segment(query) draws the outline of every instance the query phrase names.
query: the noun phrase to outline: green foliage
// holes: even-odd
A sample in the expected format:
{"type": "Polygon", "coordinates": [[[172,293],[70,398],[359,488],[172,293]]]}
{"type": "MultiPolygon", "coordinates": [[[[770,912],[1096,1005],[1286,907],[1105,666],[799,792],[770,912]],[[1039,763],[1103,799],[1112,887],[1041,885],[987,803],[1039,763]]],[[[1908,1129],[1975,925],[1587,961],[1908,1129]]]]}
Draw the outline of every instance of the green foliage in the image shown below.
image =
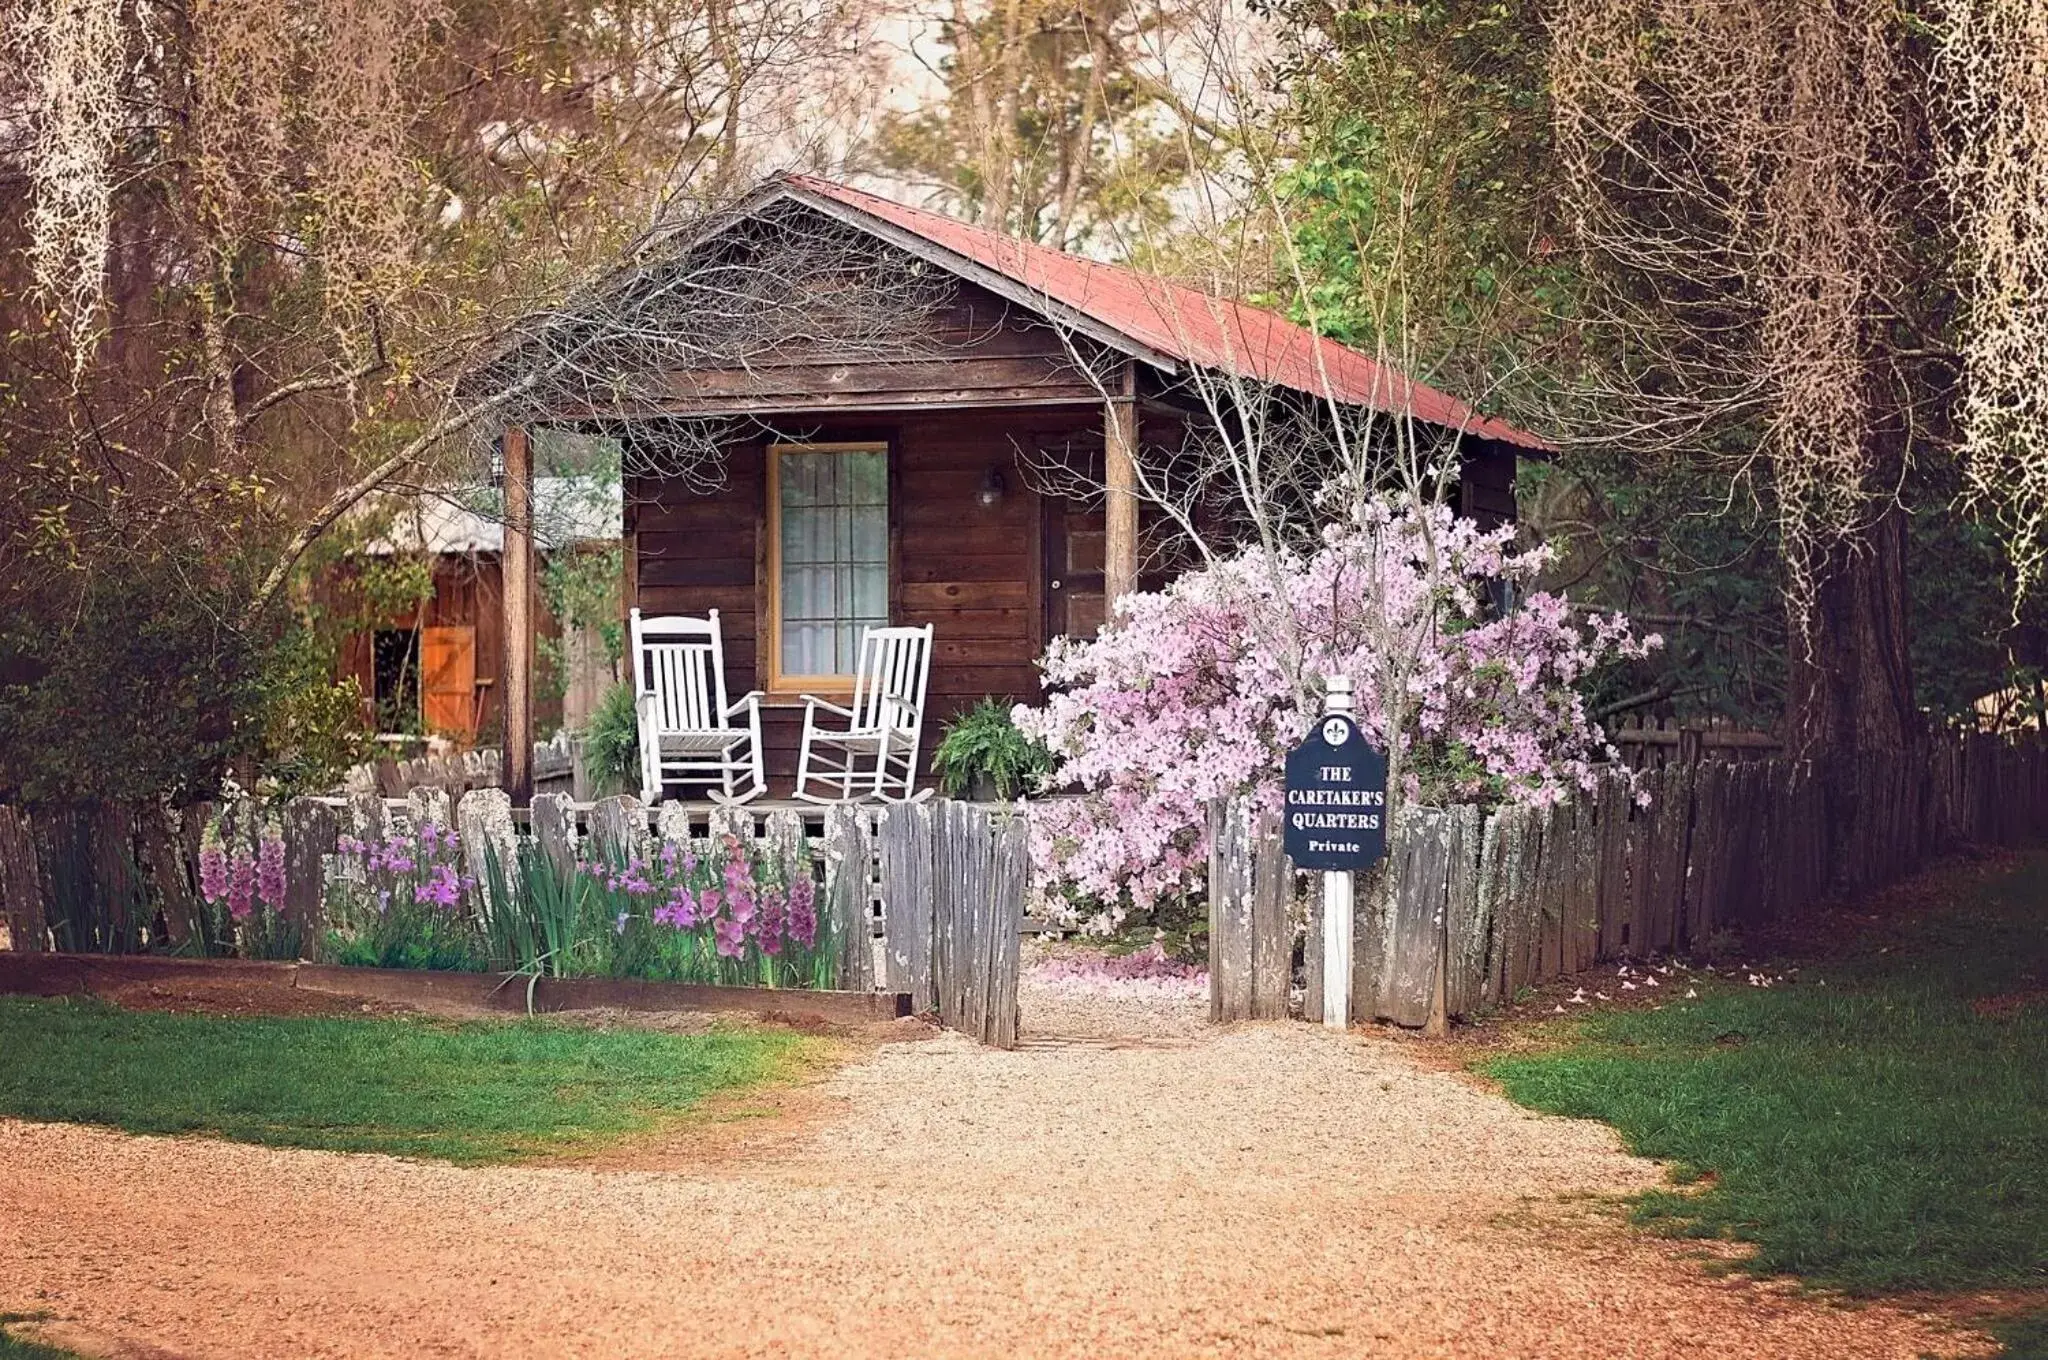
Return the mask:
{"type": "Polygon", "coordinates": [[[1033,788],[1054,766],[1049,750],[1017,729],[1009,716],[1015,703],[986,698],[948,724],[932,759],[946,796],[959,797],[971,790],[979,778],[988,780],[997,799],[1010,800],[1033,788]]]}
{"type": "Polygon", "coordinates": [[[620,608],[620,590],[623,577],[623,548],[617,544],[584,547],[549,554],[541,570],[540,585],[549,610],[564,629],[587,628],[596,631],[608,660],[617,663],[624,655],[625,637],[620,608]]]}
{"type": "Polygon", "coordinates": [[[224,1018],[124,1011],[92,1001],[54,1001],[0,997],[0,1112],[15,1118],[93,1123],[150,1134],[208,1133],[266,1145],[425,1156],[463,1163],[505,1162],[583,1149],[657,1127],[717,1091],[762,1082],[806,1049],[808,1041],[787,1033],[734,1029],[698,1036],[586,1028],[540,1022],[450,1024],[418,1020],[224,1018]]]}
{"type": "Polygon", "coordinates": [[[573,632],[584,630],[594,633],[607,661],[616,666],[625,653],[625,629],[620,616],[620,590],[623,574],[623,549],[616,544],[557,551],[547,555],[540,573],[541,591],[548,609],[562,629],[562,637],[536,637],[538,679],[536,685],[539,696],[558,700],[567,690],[570,678],[567,638],[573,632]]]}
{"type": "Polygon", "coordinates": [[[583,750],[586,767],[594,783],[603,791],[610,792],[637,789],[639,781],[639,757],[636,698],[633,686],[622,682],[609,688],[601,698],[583,738],[583,750]]]}
{"type": "Polygon", "coordinates": [[[433,559],[426,555],[393,555],[359,555],[351,559],[353,592],[356,606],[345,622],[352,629],[378,626],[391,619],[408,615],[432,598],[434,593],[433,559]]]}
{"type": "Polygon", "coordinates": [[[1278,185],[1290,225],[1281,277],[1289,281],[1291,310],[1345,342],[1386,354],[1409,370],[1496,409],[1512,386],[1539,376],[1528,360],[1553,340],[1557,318],[1570,312],[1575,277],[1564,254],[1549,248],[1549,106],[1544,91],[1544,34],[1539,13],[1493,0],[1396,0],[1362,6],[1289,5],[1283,10],[1303,34],[1290,88],[1303,151],[1278,185]]]}
{"type": "Polygon", "coordinates": [[[308,630],[280,611],[244,628],[234,622],[240,599],[230,588],[211,590],[181,577],[169,562],[135,575],[113,569],[83,577],[55,617],[56,600],[17,600],[0,618],[0,800],[39,802],[170,799],[181,802],[209,796],[231,767],[247,782],[273,778],[286,790],[324,787],[365,750],[356,690],[333,679],[332,660],[308,630]]]}
{"type": "Polygon", "coordinates": [[[333,650],[321,644],[312,629],[294,626],[269,652],[255,684],[253,719],[262,723],[254,773],[284,796],[332,789],[348,768],[369,758],[375,743],[363,720],[363,696],[353,676],[336,679],[333,650]]]}
{"type": "Polygon", "coordinates": [[[1789,1272],[1856,1291],[2041,1286],[2048,1277],[2048,1076],[2038,1059],[2048,1041],[2048,1007],[2040,1004],[2039,979],[2048,975],[2048,858],[2034,856],[2016,873],[1955,888],[1956,902],[1879,950],[1873,946],[1836,965],[1806,968],[1788,987],[1715,987],[1694,1003],[1590,1018],[1561,1052],[1496,1060],[1485,1067],[1515,1099],[1549,1112],[1614,1122],[1635,1152],[1675,1162],[1687,1189],[1653,1192],[1638,1202],[1638,1217],[1682,1234],[1746,1239],[1759,1248],[1749,1267],[1762,1273],[1789,1272]]]}
{"type": "Polygon", "coordinates": [[[565,977],[577,972],[575,956],[579,941],[590,939],[588,912],[591,884],[586,877],[572,871],[565,875],[534,839],[522,838],[516,844],[514,865],[504,866],[495,847],[486,847],[485,856],[493,906],[482,923],[491,966],[530,977],[565,977]]]}
{"type": "Polygon", "coordinates": [[[383,893],[340,888],[329,891],[327,908],[330,924],[324,953],[336,963],[351,966],[400,968],[440,971],[482,971],[489,963],[474,924],[466,915],[445,910],[404,893],[383,893]]]}
{"type": "Polygon", "coordinates": [[[2002,1345],[2001,1355],[2007,1360],[2048,1360],[2048,1312],[2036,1312],[1989,1324],[1987,1328],[2002,1345]]]}

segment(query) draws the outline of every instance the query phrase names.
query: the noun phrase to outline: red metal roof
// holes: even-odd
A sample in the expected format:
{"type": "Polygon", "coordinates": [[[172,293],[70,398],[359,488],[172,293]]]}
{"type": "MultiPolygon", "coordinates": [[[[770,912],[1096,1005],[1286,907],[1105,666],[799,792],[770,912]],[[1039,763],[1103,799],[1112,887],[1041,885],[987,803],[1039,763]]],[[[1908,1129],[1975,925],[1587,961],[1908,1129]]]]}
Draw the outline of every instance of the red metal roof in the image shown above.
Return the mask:
{"type": "Polygon", "coordinates": [[[1550,451],[1541,438],[1479,413],[1465,402],[1267,310],[1215,297],[1162,278],[1035,244],[812,176],[790,175],[782,180],[789,188],[894,227],[1068,309],[1144,349],[1178,361],[1393,414],[1411,413],[1417,420],[1538,451],[1550,451]]]}

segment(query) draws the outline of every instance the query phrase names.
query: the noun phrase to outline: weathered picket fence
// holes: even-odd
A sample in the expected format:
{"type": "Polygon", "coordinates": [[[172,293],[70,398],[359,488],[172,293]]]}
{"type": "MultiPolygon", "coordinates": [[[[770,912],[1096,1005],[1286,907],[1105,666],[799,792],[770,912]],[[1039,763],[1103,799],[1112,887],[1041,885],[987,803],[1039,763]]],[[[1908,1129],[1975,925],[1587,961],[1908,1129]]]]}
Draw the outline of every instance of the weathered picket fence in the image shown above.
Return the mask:
{"type": "MultiPolygon", "coordinates": [[[[502,785],[502,752],[494,747],[399,758],[388,756],[350,768],[339,787],[346,793],[402,798],[416,788],[439,788],[457,797],[470,790],[502,785]]],[[[561,732],[551,739],[533,743],[532,774],[537,790],[551,792],[574,791],[589,782],[580,769],[581,745],[568,732],[561,732]]]]}
{"type": "MultiPolygon", "coordinates": [[[[2048,837],[2048,752],[2041,745],[1977,736],[1942,740],[1917,753],[1869,757],[1829,771],[1785,760],[1679,763],[1637,773],[1634,791],[1622,772],[1603,773],[1594,788],[1549,808],[1411,808],[1396,820],[1386,861],[1357,884],[1350,1016],[1414,1026],[1428,1019],[1440,970],[1448,1014],[1465,1015],[1532,985],[1612,959],[1700,948],[1721,932],[1795,917],[1822,901],[1872,890],[1912,874],[1933,856],[1963,843],[2018,845],[2048,837]]],[[[1282,1016],[1296,927],[1304,927],[1305,1015],[1321,1015],[1323,966],[1319,894],[1297,891],[1304,881],[1276,851],[1277,818],[1258,822],[1242,806],[1212,809],[1212,1016],[1220,1021],[1282,1016]]]]}
{"type": "MultiPolygon", "coordinates": [[[[228,840],[252,843],[262,819],[277,817],[285,849],[286,901],[283,912],[309,957],[318,958],[333,857],[342,834],[370,838],[429,824],[456,828],[469,874],[488,885],[488,847],[505,863],[510,837],[524,830],[563,874],[572,873],[584,841],[608,856],[644,853],[657,843],[731,834],[793,865],[803,842],[824,875],[818,903],[840,945],[834,973],[839,989],[908,991],[916,1008],[993,1046],[1015,1046],[1017,1028],[1018,942],[1029,875],[1025,822],[1019,812],[945,800],[884,808],[852,804],[763,810],[668,803],[650,809],[631,796],[584,804],[546,793],[515,813],[502,789],[480,787],[451,798],[449,790],[428,784],[397,800],[362,791],[345,798],[297,798],[274,810],[243,802],[227,808],[221,822],[228,840]]],[[[146,949],[219,954],[225,947],[199,897],[198,855],[202,834],[220,808],[101,804],[28,810],[0,805],[0,915],[11,949],[122,954],[146,949]]]]}

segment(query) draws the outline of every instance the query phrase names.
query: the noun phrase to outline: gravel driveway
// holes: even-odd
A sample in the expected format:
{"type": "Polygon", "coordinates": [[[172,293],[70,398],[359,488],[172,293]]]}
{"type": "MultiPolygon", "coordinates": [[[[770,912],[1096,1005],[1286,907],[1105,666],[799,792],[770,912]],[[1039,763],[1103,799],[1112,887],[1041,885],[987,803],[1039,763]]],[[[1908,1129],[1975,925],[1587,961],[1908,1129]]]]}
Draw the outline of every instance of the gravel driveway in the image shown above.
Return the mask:
{"type": "Polygon", "coordinates": [[[1207,1032],[1194,1005],[1026,996],[1028,1043],[1014,1054],[981,1050],[954,1036],[882,1046],[801,1097],[809,1112],[695,1149],[648,1150],[640,1168],[481,1169],[0,1122],[0,1311],[54,1313],[54,1334],[96,1354],[142,1357],[453,1356],[1187,1357],[1196,1356],[1755,1356],[1900,1357],[1986,1353],[1934,1319],[1883,1307],[1850,1309],[1705,1271],[1681,1249],[1621,1227],[1599,1198],[1654,1183],[1656,1168],[1622,1154],[1605,1127],[1530,1115],[1454,1076],[1424,1069],[1392,1042],[1293,1024],[1207,1032]]]}

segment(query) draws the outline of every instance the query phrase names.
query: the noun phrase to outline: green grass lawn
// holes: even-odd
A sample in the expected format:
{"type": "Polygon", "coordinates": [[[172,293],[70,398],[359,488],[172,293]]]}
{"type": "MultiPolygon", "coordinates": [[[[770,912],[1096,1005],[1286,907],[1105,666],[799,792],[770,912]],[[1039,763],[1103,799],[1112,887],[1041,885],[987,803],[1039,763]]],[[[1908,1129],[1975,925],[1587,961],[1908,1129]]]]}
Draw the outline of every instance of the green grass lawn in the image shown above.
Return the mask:
{"type": "Polygon", "coordinates": [[[9,1330],[10,1324],[35,1320],[18,1314],[0,1314],[0,1360],[78,1360],[75,1353],[27,1340],[9,1330]]]}
{"type": "Polygon", "coordinates": [[[1493,1060],[1482,1065],[1515,1099],[1538,1109],[1611,1122],[1636,1152],[1674,1162],[1687,1186],[1644,1197],[1638,1216],[1681,1233],[1730,1237],[1757,1244],[1752,1268],[1864,1293],[2048,1285],[2048,976],[2048,857],[2032,856],[2007,873],[1950,872],[1937,880],[1945,900],[1772,988],[1702,984],[1700,998],[1651,1011],[1598,1015],[1568,1027],[1557,1050],[1493,1060]]]}
{"type": "Polygon", "coordinates": [[[202,1132],[271,1145],[425,1156],[463,1163],[505,1161],[570,1151],[654,1127],[712,1093],[770,1079],[816,1043],[783,1031],[735,1030],[692,1036],[575,1027],[542,1021],[451,1023],[406,1019],[223,1018],[125,1011],[96,1002],[0,997],[0,1115],[107,1125],[138,1133],[202,1132]]]}

